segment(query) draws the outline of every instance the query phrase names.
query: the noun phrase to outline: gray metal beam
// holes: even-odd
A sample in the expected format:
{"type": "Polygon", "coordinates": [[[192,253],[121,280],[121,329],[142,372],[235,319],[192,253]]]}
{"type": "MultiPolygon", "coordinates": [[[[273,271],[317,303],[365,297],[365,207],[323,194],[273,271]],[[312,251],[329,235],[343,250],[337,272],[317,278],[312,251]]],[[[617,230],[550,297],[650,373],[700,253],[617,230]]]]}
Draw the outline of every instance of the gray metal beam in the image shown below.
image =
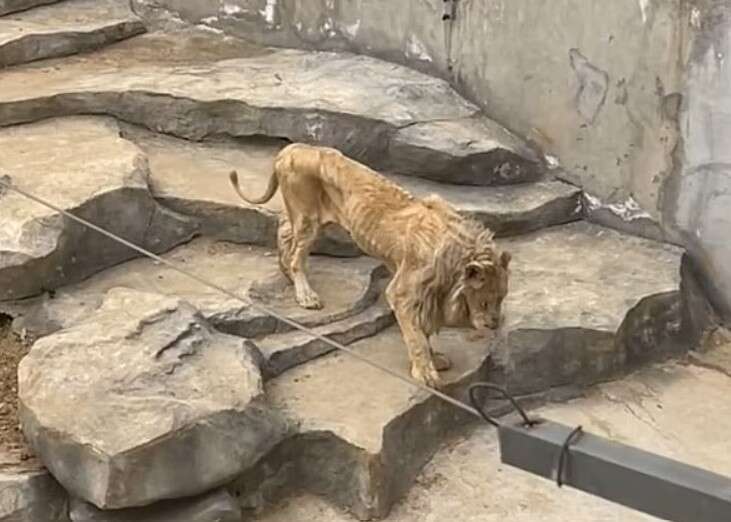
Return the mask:
{"type": "MultiPolygon", "coordinates": [[[[583,432],[574,438],[565,456],[562,477],[563,483],[583,491],[666,520],[678,522],[731,522],[731,479],[720,475],[593,435],[583,432]]],[[[522,423],[501,423],[498,429],[502,462],[540,476],[556,480],[558,460],[565,442],[574,429],[557,423],[542,420],[529,428],[522,423]]]]}

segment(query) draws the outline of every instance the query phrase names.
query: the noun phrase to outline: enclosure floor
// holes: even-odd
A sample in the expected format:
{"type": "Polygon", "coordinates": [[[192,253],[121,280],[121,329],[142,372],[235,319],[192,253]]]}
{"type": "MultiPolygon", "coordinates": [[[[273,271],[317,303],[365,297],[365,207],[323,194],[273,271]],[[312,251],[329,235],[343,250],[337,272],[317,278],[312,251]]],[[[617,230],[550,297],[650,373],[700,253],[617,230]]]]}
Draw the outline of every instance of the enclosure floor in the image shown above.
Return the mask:
{"type": "MultiPolygon", "coordinates": [[[[581,399],[540,409],[536,413],[546,418],[570,425],[581,424],[585,431],[731,476],[731,439],[726,435],[731,429],[731,403],[727,400],[731,390],[731,344],[713,353],[712,359],[681,364],[664,364],[648,368],[620,381],[593,387],[581,399]]],[[[426,467],[408,496],[392,510],[387,522],[431,522],[453,520],[468,522],[496,522],[506,520],[513,522],[563,522],[567,520],[601,522],[629,522],[659,520],[569,488],[558,489],[555,484],[500,464],[495,430],[481,426],[442,449],[426,467]]],[[[296,520],[316,520],[320,522],[350,522],[354,519],[317,498],[308,496],[290,499],[273,510],[248,519],[260,522],[288,522],[296,520]]]]}
{"type": "Polygon", "coordinates": [[[14,334],[10,332],[9,323],[0,316],[0,470],[9,465],[15,465],[19,462],[27,460],[30,455],[24,439],[19,429],[17,413],[17,366],[23,356],[27,353],[28,347],[21,342],[14,334]]]}

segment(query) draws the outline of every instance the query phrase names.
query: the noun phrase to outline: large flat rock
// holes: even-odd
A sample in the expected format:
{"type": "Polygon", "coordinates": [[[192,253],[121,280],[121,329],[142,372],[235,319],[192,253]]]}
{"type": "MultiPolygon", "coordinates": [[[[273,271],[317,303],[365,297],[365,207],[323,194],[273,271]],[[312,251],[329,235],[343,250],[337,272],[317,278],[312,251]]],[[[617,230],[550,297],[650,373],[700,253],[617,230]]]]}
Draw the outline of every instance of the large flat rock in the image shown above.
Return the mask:
{"type": "MultiPolygon", "coordinates": [[[[190,221],[157,204],[148,190],[148,169],[142,150],[119,136],[119,130],[113,121],[80,117],[45,121],[40,123],[0,129],[0,175],[8,176],[12,183],[53,204],[88,220],[134,243],[156,252],[162,252],[190,238],[195,231],[195,225],[190,221]]],[[[76,223],[49,209],[14,192],[5,191],[0,198],[0,300],[23,298],[81,280],[105,268],[136,256],[136,252],[76,223]]]]}
{"type": "Polygon", "coordinates": [[[192,36],[182,34],[144,35],[85,56],[14,69],[4,74],[0,103],[0,126],[69,114],[106,114],[159,131],[194,140],[217,134],[233,136],[261,135],[332,146],[378,169],[403,168],[405,156],[411,158],[406,173],[444,181],[460,169],[460,179],[479,186],[534,180],[542,171],[537,157],[516,137],[485,122],[477,107],[460,97],[446,82],[403,67],[368,57],[344,53],[312,52],[288,49],[257,49],[210,34],[192,36]],[[437,121],[443,124],[411,131],[403,129],[437,121]],[[441,139],[434,133],[445,133],[441,139]]]}
{"type": "Polygon", "coordinates": [[[64,56],[94,49],[145,32],[145,25],[132,11],[128,2],[116,0],[66,0],[60,3],[0,18],[0,67],[25,63],[41,59],[64,56]]]}
{"type": "MultiPolygon", "coordinates": [[[[378,261],[365,257],[347,258],[314,257],[310,262],[312,283],[323,299],[324,309],[316,311],[304,310],[296,305],[292,288],[280,273],[275,251],[265,248],[234,244],[206,238],[199,238],[164,255],[165,259],[184,267],[248,299],[263,303],[280,313],[309,326],[318,326],[345,319],[363,311],[377,299],[386,273],[378,261]]],[[[204,318],[223,331],[247,337],[262,336],[290,328],[242,303],[152,260],[139,258],[106,270],[78,284],[62,288],[51,295],[47,294],[38,298],[3,304],[0,308],[16,318],[12,327],[19,333],[35,338],[66,328],[84,319],[101,305],[107,292],[112,288],[121,287],[181,297],[198,309],[204,318]]]]}
{"type": "MultiPolygon", "coordinates": [[[[154,196],[167,207],[200,220],[202,232],[206,235],[232,241],[271,246],[275,244],[277,220],[284,207],[279,192],[266,205],[250,205],[240,199],[231,188],[227,174],[233,169],[237,170],[242,188],[253,196],[263,193],[271,176],[274,157],[287,142],[267,139],[219,140],[195,143],[146,131],[138,127],[124,126],[123,135],[137,144],[148,156],[151,173],[151,186],[154,196]]],[[[499,236],[513,235],[575,220],[580,218],[580,189],[559,181],[549,180],[510,186],[482,187],[438,183],[411,176],[387,175],[416,195],[425,196],[434,193],[441,195],[465,215],[475,218],[487,225],[499,236]]],[[[315,252],[341,256],[356,255],[360,252],[345,234],[326,229],[321,240],[315,246],[315,252]]]]}
{"type": "MultiPolygon", "coordinates": [[[[246,509],[260,507],[262,501],[273,501],[301,488],[325,497],[362,519],[383,517],[394,501],[404,494],[421,468],[430,458],[450,431],[465,422],[466,414],[403,382],[386,375],[339,351],[294,369],[267,383],[267,393],[273,404],[298,427],[297,433],[279,444],[269,455],[230,486],[246,509]]],[[[450,392],[464,399],[464,389],[470,381],[487,377],[488,343],[466,341],[459,330],[447,330],[435,342],[437,349],[450,353],[455,367],[444,376],[450,392]]],[[[373,360],[408,375],[408,355],[397,326],[376,336],[354,344],[352,348],[373,360]]]]}
{"type": "Polygon", "coordinates": [[[681,334],[680,283],[681,250],[673,246],[624,234],[584,222],[580,222],[503,240],[502,245],[512,253],[510,289],[505,304],[506,319],[504,329],[508,349],[501,357],[506,368],[507,385],[517,393],[526,393],[562,385],[579,384],[614,375],[635,359],[652,358],[654,352],[673,350],[664,343],[674,343],[681,334]]]}
{"type": "MultiPolygon", "coordinates": [[[[446,374],[449,394],[465,402],[464,383],[475,376],[504,385],[526,400],[574,397],[586,386],[623,374],[634,367],[641,349],[644,361],[663,358],[683,339],[680,322],[679,273],[680,251],[676,248],[583,223],[575,223],[501,241],[502,246],[513,253],[510,292],[505,302],[505,322],[501,330],[481,340],[467,341],[465,331],[448,329],[432,339],[435,348],[451,357],[456,367],[446,374]]],[[[272,401],[299,427],[297,434],[282,441],[270,454],[233,484],[245,508],[255,508],[302,489],[324,497],[363,520],[385,516],[393,503],[405,493],[423,464],[456,426],[468,420],[459,410],[339,352],[288,370],[265,386],[272,401]]],[[[408,374],[408,357],[397,326],[353,344],[351,348],[393,370],[408,374]]]]}
{"type": "Polygon", "coordinates": [[[285,435],[287,427],[265,402],[261,377],[253,355],[241,339],[214,332],[192,306],[176,298],[120,288],[109,290],[101,308],[73,327],[37,341],[18,369],[21,425],[30,444],[53,475],[70,493],[103,509],[142,506],[158,501],[203,493],[227,481],[254,464],[285,435]]]}

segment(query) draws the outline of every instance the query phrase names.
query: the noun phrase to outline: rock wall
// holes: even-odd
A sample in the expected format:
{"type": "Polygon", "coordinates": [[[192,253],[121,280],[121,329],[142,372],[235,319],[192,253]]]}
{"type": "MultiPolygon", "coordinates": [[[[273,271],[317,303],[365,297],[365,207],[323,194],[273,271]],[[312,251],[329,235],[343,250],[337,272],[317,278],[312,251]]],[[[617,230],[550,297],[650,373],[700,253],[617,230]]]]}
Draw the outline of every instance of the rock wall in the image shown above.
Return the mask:
{"type": "Polygon", "coordinates": [[[139,12],[148,14],[171,13],[188,21],[269,45],[315,49],[353,51],[401,63],[447,79],[502,125],[536,143],[559,163],[561,175],[585,189],[584,207],[591,219],[645,236],[688,245],[713,287],[719,307],[731,308],[731,266],[728,262],[728,212],[722,208],[728,187],[728,143],[729,73],[724,63],[728,42],[723,29],[727,2],[715,0],[614,0],[610,2],[505,0],[214,0],[132,0],[139,12]]]}

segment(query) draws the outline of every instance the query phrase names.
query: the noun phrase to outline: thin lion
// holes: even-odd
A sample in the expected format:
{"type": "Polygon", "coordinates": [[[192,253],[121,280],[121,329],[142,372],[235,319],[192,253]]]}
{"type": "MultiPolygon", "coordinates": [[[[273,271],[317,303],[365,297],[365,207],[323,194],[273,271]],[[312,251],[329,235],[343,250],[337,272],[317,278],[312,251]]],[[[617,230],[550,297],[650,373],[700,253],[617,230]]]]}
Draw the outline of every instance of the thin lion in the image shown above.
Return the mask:
{"type": "Polygon", "coordinates": [[[318,294],[312,289],[307,276],[307,258],[321,228],[328,223],[337,223],[348,231],[356,244],[367,254],[383,261],[393,276],[385,292],[387,300],[396,317],[411,360],[411,376],[432,388],[442,385],[438,371],[449,369],[451,364],[445,355],[432,350],[429,339],[444,326],[471,327],[479,331],[498,328],[501,320],[501,306],[508,290],[508,267],[512,256],[506,251],[500,252],[493,240],[493,234],[476,221],[465,219],[448,203],[437,195],[417,198],[375,171],[331,148],[292,143],[280,151],[274,160],[274,169],[264,196],[257,198],[248,197],[240,190],[237,173],[231,171],[230,180],[239,196],[248,203],[261,204],[268,202],[280,187],[286,209],[281,218],[278,233],[279,262],[282,272],[294,285],[297,303],[304,308],[316,309],[323,307],[318,294]]]}

